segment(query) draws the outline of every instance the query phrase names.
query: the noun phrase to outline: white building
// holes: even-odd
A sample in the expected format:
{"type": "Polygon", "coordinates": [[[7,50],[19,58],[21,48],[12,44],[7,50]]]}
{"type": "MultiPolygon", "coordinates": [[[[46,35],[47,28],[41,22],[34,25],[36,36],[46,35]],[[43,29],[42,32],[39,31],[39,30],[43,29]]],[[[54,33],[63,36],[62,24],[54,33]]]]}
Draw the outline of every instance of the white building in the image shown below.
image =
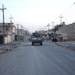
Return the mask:
{"type": "Polygon", "coordinates": [[[12,23],[13,24],[9,23],[5,23],[4,26],[4,32],[3,29],[3,23],[0,23],[0,44],[3,44],[4,42],[4,44],[12,42],[15,40],[15,30],[16,28],[14,24],[12,23]]]}

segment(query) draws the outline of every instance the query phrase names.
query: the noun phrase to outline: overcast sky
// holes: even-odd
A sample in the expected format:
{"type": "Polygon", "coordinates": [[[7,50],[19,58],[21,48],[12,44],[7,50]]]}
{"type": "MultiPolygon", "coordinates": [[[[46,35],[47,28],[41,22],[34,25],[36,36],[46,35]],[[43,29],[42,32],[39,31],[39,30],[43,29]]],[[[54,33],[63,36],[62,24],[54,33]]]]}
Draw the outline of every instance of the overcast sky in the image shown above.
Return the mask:
{"type": "MultiPolygon", "coordinates": [[[[67,23],[65,24],[71,23],[75,21],[75,7],[74,0],[0,0],[0,8],[2,7],[1,4],[1,3],[5,5],[4,6],[8,9],[6,10],[5,11],[5,21],[8,22],[9,22],[10,13],[14,19],[12,20],[16,23],[20,23],[18,24],[22,25],[30,31],[32,31],[37,30],[37,29],[46,27],[48,23],[50,24],[50,28],[52,28],[52,21],[56,22],[53,24],[55,25],[60,23],[60,19],[59,17],[62,13],[63,18],[61,19],[67,23]]],[[[2,19],[0,16],[0,21],[1,23],[2,19]]],[[[2,13],[1,11],[0,11],[1,16],[0,14],[1,17],[2,13]]]]}

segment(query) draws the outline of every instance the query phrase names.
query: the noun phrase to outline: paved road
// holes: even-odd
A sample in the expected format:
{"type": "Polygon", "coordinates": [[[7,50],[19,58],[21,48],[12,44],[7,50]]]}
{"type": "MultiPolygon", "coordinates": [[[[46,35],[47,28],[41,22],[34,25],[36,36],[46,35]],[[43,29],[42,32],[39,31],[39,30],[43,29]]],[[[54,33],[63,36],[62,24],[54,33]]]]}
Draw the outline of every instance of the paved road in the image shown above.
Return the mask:
{"type": "Polygon", "coordinates": [[[27,42],[28,43],[24,43],[19,46],[19,47],[12,51],[6,52],[8,53],[2,54],[0,56],[0,75],[75,75],[75,52],[56,45],[52,43],[46,42],[45,42],[43,46],[39,46],[39,45],[32,46],[31,43],[27,42]]]}

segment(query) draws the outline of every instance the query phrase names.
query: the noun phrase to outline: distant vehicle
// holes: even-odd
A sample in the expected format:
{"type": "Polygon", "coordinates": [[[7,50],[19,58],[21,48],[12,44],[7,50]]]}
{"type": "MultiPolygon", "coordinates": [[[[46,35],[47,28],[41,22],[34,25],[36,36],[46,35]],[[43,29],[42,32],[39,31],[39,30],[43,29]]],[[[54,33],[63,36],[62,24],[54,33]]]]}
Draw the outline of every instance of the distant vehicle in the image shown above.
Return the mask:
{"type": "Polygon", "coordinates": [[[57,38],[53,37],[55,38],[52,38],[52,42],[57,42],[57,38]]]}
{"type": "Polygon", "coordinates": [[[31,37],[31,41],[33,46],[35,43],[39,43],[41,46],[43,43],[43,39],[39,33],[33,33],[31,37]]]}

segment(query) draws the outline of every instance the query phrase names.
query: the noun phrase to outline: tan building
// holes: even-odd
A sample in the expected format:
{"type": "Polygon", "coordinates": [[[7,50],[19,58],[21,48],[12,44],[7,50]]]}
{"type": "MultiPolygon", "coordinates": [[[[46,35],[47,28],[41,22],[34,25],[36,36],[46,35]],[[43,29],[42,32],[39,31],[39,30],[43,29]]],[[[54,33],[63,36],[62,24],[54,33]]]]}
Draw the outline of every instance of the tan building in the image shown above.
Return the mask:
{"type": "Polygon", "coordinates": [[[71,23],[73,24],[65,25],[60,25],[56,31],[56,33],[58,36],[59,37],[63,37],[63,40],[75,40],[75,23],[71,23]]]}
{"type": "Polygon", "coordinates": [[[3,25],[4,24],[0,23],[0,44],[3,44],[4,42],[4,44],[12,42],[15,40],[15,30],[16,28],[14,24],[12,23],[13,24],[9,23],[5,23],[4,26],[4,33],[3,30],[3,25]]]}
{"type": "Polygon", "coordinates": [[[21,35],[22,36],[26,34],[24,33],[26,33],[24,29],[16,29],[16,35],[21,35]]]}
{"type": "Polygon", "coordinates": [[[20,37],[23,37],[23,41],[25,40],[25,39],[29,37],[29,31],[24,29],[16,29],[16,41],[21,41],[22,41],[22,40],[20,40],[20,37]]]}

